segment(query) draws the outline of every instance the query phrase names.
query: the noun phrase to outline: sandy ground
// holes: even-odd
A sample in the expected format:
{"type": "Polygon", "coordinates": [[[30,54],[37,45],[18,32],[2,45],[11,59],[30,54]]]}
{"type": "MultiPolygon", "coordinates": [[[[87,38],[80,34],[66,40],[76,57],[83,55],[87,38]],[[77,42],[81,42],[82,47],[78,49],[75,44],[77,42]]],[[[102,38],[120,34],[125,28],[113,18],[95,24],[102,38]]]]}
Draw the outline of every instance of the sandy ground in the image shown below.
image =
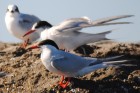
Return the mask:
{"type": "Polygon", "coordinates": [[[40,57],[40,50],[36,50],[28,51],[19,48],[19,44],[15,44],[3,43],[1,41],[0,46],[0,93],[140,93],[140,44],[135,44],[110,42],[106,42],[98,43],[94,45],[88,45],[82,46],[85,48],[87,55],[83,55],[83,52],[81,48],[77,48],[76,53],[77,55],[94,57],[101,57],[103,58],[118,55],[125,55],[121,59],[133,60],[131,61],[134,66],[120,67],[110,67],[94,71],[87,75],[79,78],[72,78],[71,82],[67,88],[65,89],[60,88],[62,87],[56,86],[52,86],[55,84],[59,81],[60,77],[59,75],[52,73],[45,69],[45,68],[41,62],[40,57]]]}

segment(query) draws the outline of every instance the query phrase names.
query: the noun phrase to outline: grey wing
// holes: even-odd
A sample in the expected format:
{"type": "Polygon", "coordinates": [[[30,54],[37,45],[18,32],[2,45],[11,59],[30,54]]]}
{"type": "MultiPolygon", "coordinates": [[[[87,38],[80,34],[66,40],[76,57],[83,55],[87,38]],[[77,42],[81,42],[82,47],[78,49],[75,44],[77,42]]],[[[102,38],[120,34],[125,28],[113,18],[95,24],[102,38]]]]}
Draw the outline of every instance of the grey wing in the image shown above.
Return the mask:
{"type": "Polygon", "coordinates": [[[85,21],[90,21],[90,19],[89,18],[85,16],[86,17],[74,18],[70,18],[63,21],[78,21],[76,22],[82,21],[87,22],[85,21]]]}
{"type": "Polygon", "coordinates": [[[63,31],[75,31],[75,30],[89,27],[98,26],[112,25],[121,24],[128,24],[132,22],[112,22],[112,23],[109,21],[113,21],[119,19],[131,17],[134,15],[122,15],[120,16],[115,16],[101,19],[93,21],[89,24],[83,24],[76,27],[64,29],[63,31]],[[110,23],[109,24],[109,22],[110,22],[110,23]]]}
{"type": "MultiPolygon", "coordinates": [[[[87,17],[83,17],[79,18],[75,18],[67,19],[62,22],[58,25],[57,24],[58,29],[57,30],[62,32],[63,30],[76,27],[80,27],[81,25],[90,24],[90,19],[87,17]]],[[[76,29],[79,30],[81,29],[76,29]]]]}
{"type": "Polygon", "coordinates": [[[134,15],[122,15],[118,16],[114,16],[101,19],[93,21],[93,22],[91,23],[96,25],[97,24],[101,24],[105,23],[116,20],[124,18],[132,17],[134,15]]]}
{"type": "Polygon", "coordinates": [[[37,17],[33,15],[25,14],[21,14],[20,17],[19,24],[22,28],[27,30],[30,29],[31,29],[32,25],[37,22],[41,20],[37,17]]]}
{"type": "Polygon", "coordinates": [[[56,60],[55,58],[52,63],[51,63],[53,67],[54,67],[58,70],[64,72],[66,72],[73,73],[78,71],[85,67],[85,66],[90,63],[86,62],[87,61],[83,58],[79,56],[76,56],[76,55],[65,52],[62,51],[61,54],[59,53],[60,54],[58,58],[57,56],[56,60]]]}

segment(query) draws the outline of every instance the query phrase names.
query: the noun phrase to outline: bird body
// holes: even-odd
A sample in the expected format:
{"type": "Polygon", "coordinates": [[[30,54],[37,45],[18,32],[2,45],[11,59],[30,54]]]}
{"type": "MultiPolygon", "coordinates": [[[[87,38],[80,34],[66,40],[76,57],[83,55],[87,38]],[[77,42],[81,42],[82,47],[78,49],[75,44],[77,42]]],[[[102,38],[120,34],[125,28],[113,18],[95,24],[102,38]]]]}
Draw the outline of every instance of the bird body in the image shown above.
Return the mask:
{"type": "MultiPolygon", "coordinates": [[[[103,68],[110,66],[112,66],[118,62],[119,61],[111,61],[111,64],[108,64],[109,60],[103,59],[102,60],[97,58],[84,57],[78,56],[74,54],[71,54],[71,53],[60,50],[58,50],[54,47],[50,45],[45,46],[42,50],[41,57],[41,58],[43,65],[51,72],[53,72],[60,75],[67,77],[78,77],[83,76],[89,73],[98,69],[103,68]]],[[[124,60],[120,62],[124,62],[127,60],[124,60]]],[[[121,56],[117,56],[117,58],[119,57],[121,56]]],[[[113,58],[116,59],[116,57],[113,58]]]]}
{"type": "Polygon", "coordinates": [[[62,77],[61,82],[60,80],[59,84],[62,88],[66,88],[68,86],[71,77],[78,77],[83,76],[93,71],[98,69],[107,67],[112,66],[121,66],[121,65],[125,66],[125,63],[129,61],[128,60],[124,60],[112,61],[114,60],[118,60],[116,59],[122,57],[122,55],[120,56],[111,57],[107,58],[97,58],[83,57],[67,52],[60,50],[59,49],[59,48],[55,42],[49,39],[48,39],[40,42],[36,45],[30,47],[27,49],[41,48],[42,50],[41,56],[41,60],[43,64],[46,68],[47,69],[51,72],[61,75],[62,77]],[[67,77],[68,79],[68,81],[64,83],[64,77],[67,77]]]}
{"type": "Polygon", "coordinates": [[[55,41],[59,47],[60,49],[64,49],[68,51],[72,51],[81,46],[86,44],[91,43],[97,42],[103,40],[109,40],[106,37],[107,34],[111,33],[112,30],[106,31],[102,33],[95,34],[91,34],[82,32],[79,32],[84,28],[98,26],[110,25],[119,24],[127,24],[130,22],[122,22],[108,23],[108,22],[119,19],[124,18],[130,17],[133,15],[124,15],[120,16],[115,16],[98,20],[93,21],[88,18],[89,17],[73,18],[67,19],[65,20],[59,24],[55,26],[53,26],[47,22],[46,21],[42,21],[35,23],[32,27],[32,29],[25,34],[24,37],[33,32],[38,32],[40,35],[41,40],[50,39],[55,41]]]}
{"type": "Polygon", "coordinates": [[[36,41],[39,37],[38,33],[34,33],[28,36],[23,38],[22,36],[27,32],[27,30],[31,29],[32,25],[36,22],[40,21],[41,20],[37,17],[33,15],[20,13],[17,6],[15,5],[9,5],[7,9],[6,15],[5,16],[5,20],[6,26],[8,31],[17,38],[22,40],[24,41],[28,39],[29,38],[30,40],[28,41],[33,42],[35,39],[36,41]]]}
{"type": "Polygon", "coordinates": [[[108,31],[102,33],[94,34],[85,33],[76,31],[73,31],[69,32],[71,31],[65,32],[59,32],[59,30],[57,30],[57,26],[55,29],[55,27],[53,28],[47,29],[42,32],[41,33],[40,37],[42,41],[43,40],[50,39],[55,41],[59,47],[61,49],[65,49],[69,51],[71,51],[82,45],[86,44],[91,43],[97,42],[103,40],[110,40],[106,38],[106,35],[112,32],[110,31],[112,30],[108,31]]]}
{"type": "Polygon", "coordinates": [[[67,52],[57,49],[59,48],[54,46],[58,46],[57,45],[54,41],[50,40],[43,40],[41,44],[39,42],[38,46],[41,46],[42,51],[41,56],[42,63],[43,63],[46,68],[50,71],[66,77],[77,77],[85,75],[93,71],[98,69],[103,68],[110,66],[117,65],[121,63],[126,62],[126,60],[116,61],[111,61],[118,58],[122,56],[117,56],[109,58],[101,59],[97,58],[83,57],[67,52]]]}
{"type": "Polygon", "coordinates": [[[42,51],[41,58],[42,62],[47,69],[51,72],[58,73],[56,74],[62,75],[66,77],[76,77],[81,76],[85,74],[84,71],[81,75],[80,71],[84,68],[85,68],[91,63],[97,60],[96,58],[94,59],[93,60],[78,56],[75,55],[70,53],[59,50],[57,50],[57,49],[53,47],[48,45],[47,47],[42,49],[42,51]]]}

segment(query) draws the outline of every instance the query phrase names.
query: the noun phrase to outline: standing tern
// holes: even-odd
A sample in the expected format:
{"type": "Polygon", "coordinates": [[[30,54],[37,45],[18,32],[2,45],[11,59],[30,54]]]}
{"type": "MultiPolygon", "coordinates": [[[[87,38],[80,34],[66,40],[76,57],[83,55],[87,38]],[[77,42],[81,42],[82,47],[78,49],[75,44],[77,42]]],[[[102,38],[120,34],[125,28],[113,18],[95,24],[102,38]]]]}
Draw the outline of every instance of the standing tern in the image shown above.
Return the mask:
{"type": "Polygon", "coordinates": [[[106,35],[112,31],[112,30],[101,33],[96,34],[92,34],[80,32],[79,31],[83,28],[95,26],[113,25],[116,24],[127,24],[131,22],[122,22],[106,23],[108,22],[119,19],[124,18],[130,17],[133,15],[123,15],[121,16],[115,16],[107,18],[101,19],[95,21],[91,21],[88,17],[76,18],[74,18],[68,19],[59,24],[60,25],[53,26],[49,23],[45,21],[40,21],[36,23],[32,26],[32,29],[27,32],[23,37],[28,36],[26,35],[30,34],[34,32],[37,32],[41,34],[40,37],[42,40],[49,39],[54,40],[56,42],[60,49],[64,49],[68,51],[72,51],[76,49],[78,47],[85,44],[97,42],[103,40],[108,40],[108,38],[106,38],[106,35]]]}
{"type": "Polygon", "coordinates": [[[37,17],[33,15],[26,14],[20,13],[20,12],[17,6],[15,5],[9,5],[7,9],[6,15],[5,16],[5,20],[6,26],[9,32],[17,38],[18,38],[24,41],[23,47],[25,47],[29,41],[30,42],[31,42],[38,39],[40,37],[38,33],[34,33],[28,36],[23,38],[22,36],[27,32],[27,30],[31,29],[32,25],[37,22],[41,20],[37,17]]]}
{"type": "Polygon", "coordinates": [[[107,67],[112,66],[118,66],[125,65],[126,62],[128,62],[128,60],[124,60],[112,61],[114,60],[118,60],[116,59],[123,56],[118,56],[107,58],[96,58],[84,57],[78,56],[74,54],[60,50],[56,43],[54,41],[47,39],[49,40],[44,40],[35,45],[32,46],[27,49],[31,49],[40,48],[42,49],[41,57],[41,60],[43,64],[46,68],[47,69],[51,72],[53,72],[57,74],[62,75],[62,79],[59,83],[60,86],[64,88],[68,85],[70,81],[70,77],[76,77],[83,76],[93,71],[98,69],[107,67]],[[63,83],[64,79],[64,77],[67,77],[68,79],[69,80],[65,83],[63,83]]]}

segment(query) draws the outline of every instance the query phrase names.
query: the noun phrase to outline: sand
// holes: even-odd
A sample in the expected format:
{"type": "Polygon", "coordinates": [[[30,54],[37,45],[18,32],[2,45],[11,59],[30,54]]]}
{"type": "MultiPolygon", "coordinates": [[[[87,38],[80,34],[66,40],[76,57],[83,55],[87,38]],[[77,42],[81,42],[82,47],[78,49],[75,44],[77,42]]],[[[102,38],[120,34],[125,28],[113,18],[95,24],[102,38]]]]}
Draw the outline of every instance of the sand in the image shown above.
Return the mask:
{"type": "Polygon", "coordinates": [[[56,85],[60,78],[60,75],[55,74],[48,71],[43,65],[40,59],[40,53],[41,53],[39,49],[30,51],[28,51],[24,49],[19,48],[19,44],[2,43],[1,41],[0,46],[0,93],[140,93],[140,44],[121,43],[115,42],[105,42],[99,43],[92,45],[86,45],[82,46],[85,48],[87,55],[83,54],[83,52],[81,48],[79,48],[74,52],[78,55],[82,56],[95,57],[102,58],[119,55],[124,55],[121,59],[133,60],[132,61],[133,66],[121,67],[110,67],[96,70],[82,77],[78,78],[72,78],[71,82],[67,88],[65,89],[61,88],[61,87],[56,85]]]}

